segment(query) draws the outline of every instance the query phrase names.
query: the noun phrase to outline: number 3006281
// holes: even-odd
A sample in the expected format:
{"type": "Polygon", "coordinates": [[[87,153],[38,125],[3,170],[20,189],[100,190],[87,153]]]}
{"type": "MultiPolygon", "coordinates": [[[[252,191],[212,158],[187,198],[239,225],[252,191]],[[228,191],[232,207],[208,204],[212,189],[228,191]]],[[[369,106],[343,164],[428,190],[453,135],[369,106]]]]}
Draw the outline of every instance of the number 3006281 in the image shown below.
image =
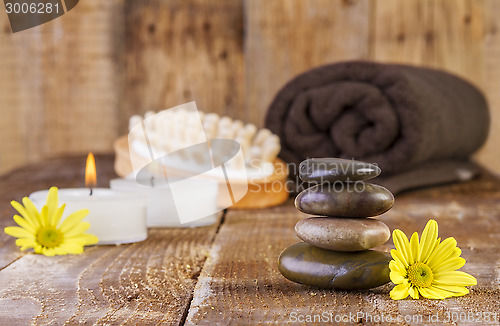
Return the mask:
{"type": "Polygon", "coordinates": [[[17,14],[45,14],[59,13],[60,7],[58,3],[54,4],[50,3],[30,3],[26,2],[22,3],[14,3],[5,3],[7,15],[12,13],[17,14]]]}

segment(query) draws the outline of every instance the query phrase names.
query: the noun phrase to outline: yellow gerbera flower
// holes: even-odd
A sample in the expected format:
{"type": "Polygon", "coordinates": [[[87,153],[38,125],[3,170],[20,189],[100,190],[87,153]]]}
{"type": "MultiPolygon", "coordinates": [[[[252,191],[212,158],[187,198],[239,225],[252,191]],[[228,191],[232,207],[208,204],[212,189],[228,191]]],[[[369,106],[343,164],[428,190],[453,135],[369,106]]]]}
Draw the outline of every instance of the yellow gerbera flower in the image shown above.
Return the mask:
{"type": "Polygon", "coordinates": [[[406,235],[399,229],[394,230],[393,239],[396,249],[391,250],[392,259],[389,264],[391,281],[396,285],[390,293],[391,298],[395,300],[405,299],[409,294],[413,299],[418,299],[419,295],[432,299],[442,299],[454,296],[462,296],[470,292],[465,286],[477,285],[477,281],[474,277],[464,272],[456,271],[466,263],[465,259],[460,257],[461,249],[456,247],[457,243],[453,237],[447,238],[442,243],[438,237],[438,226],[436,221],[430,219],[424,229],[419,244],[418,233],[414,233],[409,242],[406,235]]]}
{"type": "Polygon", "coordinates": [[[6,227],[3,231],[7,234],[17,238],[16,243],[23,250],[33,248],[36,253],[43,254],[47,256],[74,254],[82,253],[85,245],[97,244],[98,240],[96,236],[84,233],[90,226],[90,223],[81,221],[89,212],[86,208],[75,212],[70,215],[59,225],[62,216],[66,205],[58,206],[58,191],[57,187],[52,187],[49,191],[46,204],[40,213],[28,197],[21,199],[24,206],[15,201],[11,202],[12,206],[19,212],[21,216],[15,214],[14,219],[19,226],[6,227]]]}

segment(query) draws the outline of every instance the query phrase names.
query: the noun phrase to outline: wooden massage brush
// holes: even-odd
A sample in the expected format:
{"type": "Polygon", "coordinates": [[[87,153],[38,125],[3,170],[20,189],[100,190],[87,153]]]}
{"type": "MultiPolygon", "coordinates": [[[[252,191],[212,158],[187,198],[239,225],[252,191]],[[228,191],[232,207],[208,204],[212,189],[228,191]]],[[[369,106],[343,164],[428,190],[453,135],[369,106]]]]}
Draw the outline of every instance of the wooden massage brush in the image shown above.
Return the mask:
{"type": "MultiPolygon", "coordinates": [[[[230,208],[260,208],[278,205],[284,202],[288,197],[286,186],[288,171],[286,164],[277,157],[280,150],[280,138],[267,129],[258,129],[254,124],[246,124],[239,120],[234,120],[226,116],[222,117],[215,113],[191,112],[184,110],[169,110],[164,112],[155,119],[147,119],[157,114],[149,110],[143,117],[136,115],[132,116],[129,121],[129,137],[125,136],[118,138],[115,142],[114,146],[116,154],[115,169],[118,175],[122,177],[130,176],[133,171],[131,159],[147,162],[150,158],[149,149],[155,153],[155,157],[198,143],[213,139],[231,139],[236,141],[240,144],[244,162],[240,160],[231,163],[228,168],[234,171],[246,172],[245,177],[241,182],[248,182],[248,193],[230,208]],[[149,145],[145,143],[143,136],[134,134],[134,126],[143,122],[148,132],[149,145]],[[205,135],[201,134],[195,126],[199,123],[200,118],[205,135]],[[129,150],[129,140],[133,141],[131,145],[129,150]]],[[[179,177],[184,175],[182,168],[184,164],[180,164],[176,166],[179,177]]],[[[226,187],[226,180],[218,177],[219,187],[226,187]]]]}

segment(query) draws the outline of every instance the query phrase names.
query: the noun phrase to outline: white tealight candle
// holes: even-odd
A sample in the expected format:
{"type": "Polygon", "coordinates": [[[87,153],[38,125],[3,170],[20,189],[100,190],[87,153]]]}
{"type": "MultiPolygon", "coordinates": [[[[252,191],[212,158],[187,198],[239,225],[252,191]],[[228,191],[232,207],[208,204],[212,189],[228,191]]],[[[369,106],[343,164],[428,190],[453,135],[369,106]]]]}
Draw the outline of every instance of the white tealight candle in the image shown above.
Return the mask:
{"type": "Polygon", "coordinates": [[[189,191],[178,192],[174,197],[171,187],[167,184],[152,186],[143,185],[132,179],[113,179],[110,183],[111,189],[139,195],[141,194],[147,196],[147,225],[150,227],[196,227],[214,224],[217,220],[217,216],[216,212],[221,210],[217,208],[217,193],[218,185],[216,181],[210,180],[197,181],[185,180],[181,181],[189,191]],[[193,217],[200,217],[190,222],[182,224],[179,216],[182,212],[183,207],[178,207],[184,203],[190,206],[189,214],[193,217]]]}
{"type": "MultiPolygon", "coordinates": [[[[84,220],[90,223],[90,228],[86,232],[96,235],[99,239],[98,244],[119,244],[130,243],[145,240],[147,236],[146,213],[146,197],[139,194],[131,194],[114,191],[110,189],[98,188],[92,190],[92,195],[89,188],[79,188],[75,189],[58,189],[59,205],[66,204],[65,213],[63,219],[79,209],[88,209],[89,213],[84,220]]],[[[37,208],[40,209],[45,205],[48,194],[48,190],[33,192],[29,197],[37,208]]]]}

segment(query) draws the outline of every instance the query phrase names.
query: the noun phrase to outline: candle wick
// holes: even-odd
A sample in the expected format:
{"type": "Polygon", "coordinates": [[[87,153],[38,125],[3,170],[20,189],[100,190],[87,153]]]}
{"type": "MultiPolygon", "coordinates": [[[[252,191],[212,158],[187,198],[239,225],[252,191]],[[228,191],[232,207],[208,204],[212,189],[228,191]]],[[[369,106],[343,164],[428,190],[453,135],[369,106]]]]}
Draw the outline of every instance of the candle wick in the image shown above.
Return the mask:
{"type": "Polygon", "coordinates": [[[154,177],[153,175],[150,179],[151,186],[154,187],[155,185],[154,181],[154,177]]]}
{"type": "Polygon", "coordinates": [[[93,194],[93,189],[91,186],[90,191],[90,196],[94,195],[93,194]]]}

